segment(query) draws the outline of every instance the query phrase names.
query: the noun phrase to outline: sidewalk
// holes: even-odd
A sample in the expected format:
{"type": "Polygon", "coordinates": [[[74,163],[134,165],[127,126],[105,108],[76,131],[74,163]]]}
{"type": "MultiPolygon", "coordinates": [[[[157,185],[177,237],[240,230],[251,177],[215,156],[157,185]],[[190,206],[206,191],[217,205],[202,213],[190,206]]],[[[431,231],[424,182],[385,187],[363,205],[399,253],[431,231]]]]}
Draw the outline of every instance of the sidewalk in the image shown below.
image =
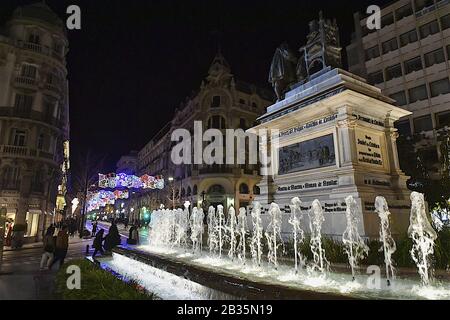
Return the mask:
{"type": "MultiPolygon", "coordinates": [[[[58,271],[58,265],[55,265],[51,271],[39,271],[39,267],[42,253],[42,243],[25,244],[23,248],[16,250],[6,249],[4,252],[3,261],[1,265],[0,282],[0,300],[44,300],[53,299],[54,281],[56,275],[58,271]]],[[[69,238],[69,248],[66,261],[83,258],[84,257],[87,244],[91,245],[93,239],[80,239],[77,235],[73,238],[69,238]]]]}

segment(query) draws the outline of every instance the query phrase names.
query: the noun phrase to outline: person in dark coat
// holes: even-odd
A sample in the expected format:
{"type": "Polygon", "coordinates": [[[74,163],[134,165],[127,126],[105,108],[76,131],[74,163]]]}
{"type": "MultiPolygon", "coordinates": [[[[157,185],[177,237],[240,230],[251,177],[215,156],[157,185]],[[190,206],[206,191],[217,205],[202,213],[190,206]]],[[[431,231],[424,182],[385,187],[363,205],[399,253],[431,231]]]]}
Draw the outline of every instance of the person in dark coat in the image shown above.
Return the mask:
{"type": "Polygon", "coordinates": [[[108,234],[105,238],[105,240],[104,247],[106,251],[110,251],[116,246],[121,244],[121,240],[120,235],[118,231],[117,225],[114,223],[113,223],[110,228],[108,232],[108,234]]]}
{"type": "Polygon", "coordinates": [[[104,253],[103,248],[103,241],[106,239],[103,237],[104,233],[104,229],[100,229],[98,233],[97,233],[93,242],[93,246],[94,250],[92,257],[93,259],[98,252],[99,252],[102,254],[104,253]]]}
{"type": "Polygon", "coordinates": [[[61,230],[58,233],[56,239],[56,244],[55,249],[54,258],[50,265],[49,264],[49,269],[51,269],[54,264],[58,261],[59,261],[59,265],[60,269],[61,267],[64,263],[65,258],[67,254],[69,243],[69,237],[68,230],[67,226],[63,226],[61,230]]]}

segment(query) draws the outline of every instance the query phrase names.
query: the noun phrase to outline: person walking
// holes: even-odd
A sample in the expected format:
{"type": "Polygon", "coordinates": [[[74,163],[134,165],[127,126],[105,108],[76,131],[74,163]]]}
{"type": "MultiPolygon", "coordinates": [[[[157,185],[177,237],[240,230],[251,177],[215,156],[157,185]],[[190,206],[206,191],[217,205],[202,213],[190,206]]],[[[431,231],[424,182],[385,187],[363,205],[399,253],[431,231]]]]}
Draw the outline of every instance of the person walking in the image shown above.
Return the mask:
{"type": "Polygon", "coordinates": [[[52,262],[49,267],[50,270],[54,264],[58,261],[59,261],[59,265],[60,269],[61,267],[64,263],[65,258],[67,254],[68,248],[68,243],[69,239],[68,228],[65,224],[59,232],[56,238],[56,245],[55,249],[54,258],[52,262]]]}
{"type": "Polygon", "coordinates": [[[49,268],[49,266],[52,262],[54,257],[55,245],[54,237],[53,236],[55,229],[53,225],[48,228],[44,237],[43,242],[44,251],[41,258],[40,266],[40,270],[44,270],[49,268]]]}
{"type": "Polygon", "coordinates": [[[95,221],[92,226],[92,237],[95,237],[96,236],[97,228],[97,221],[95,221]]]}
{"type": "Polygon", "coordinates": [[[103,241],[106,239],[103,237],[104,233],[104,229],[100,229],[98,233],[97,233],[93,242],[93,246],[94,250],[92,257],[93,259],[97,253],[100,252],[103,256],[104,251],[103,250],[103,241]]]}

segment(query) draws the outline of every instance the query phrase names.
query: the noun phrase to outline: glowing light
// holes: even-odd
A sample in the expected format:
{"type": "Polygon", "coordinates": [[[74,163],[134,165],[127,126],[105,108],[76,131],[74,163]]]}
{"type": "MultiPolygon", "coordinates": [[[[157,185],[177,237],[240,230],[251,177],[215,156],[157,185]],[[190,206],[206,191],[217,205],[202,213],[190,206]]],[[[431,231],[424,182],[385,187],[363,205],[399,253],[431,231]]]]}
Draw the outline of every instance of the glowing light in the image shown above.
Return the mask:
{"type": "Polygon", "coordinates": [[[99,179],[98,186],[101,188],[112,188],[110,189],[119,188],[147,189],[164,189],[164,179],[160,176],[152,177],[154,176],[144,175],[139,177],[132,175],[128,175],[124,173],[114,174],[116,173],[104,174],[98,173],[99,179]]]}

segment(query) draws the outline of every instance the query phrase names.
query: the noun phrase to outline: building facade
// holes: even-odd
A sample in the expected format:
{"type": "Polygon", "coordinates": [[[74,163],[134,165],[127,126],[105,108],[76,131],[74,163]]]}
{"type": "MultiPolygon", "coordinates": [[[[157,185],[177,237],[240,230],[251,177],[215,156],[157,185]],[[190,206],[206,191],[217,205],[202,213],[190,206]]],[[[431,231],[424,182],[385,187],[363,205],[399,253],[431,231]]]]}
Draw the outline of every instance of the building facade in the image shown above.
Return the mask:
{"type": "Polygon", "coordinates": [[[395,124],[402,136],[416,136],[415,147],[431,177],[438,177],[440,168],[439,161],[441,157],[438,136],[440,131],[450,124],[450,5],[448,0],[399,0],[381,9],[381,30],[368,30],[366,23],[367,17],[363,17],[358,13],[354,14],[355,31],[351,44],[346,48],[349,66],[349,71],[366,78],[372,84],[380,88],[384,94],[396,100],[398,106],[412,112],[410,116],[401,119],[395,124]]]}
{"type": "MultiPolygon", "coordinates": [[[[145,210],[158,208],[162,204],[168,207],[181,207],[186,200],[195,206],[223,205],[225,209],[231,206],[238,207],[246,207],[260,191],[257,185],[260,180],[259,169],[256,165],[244,164],[191,164],[175,165],[171,160],[171,152],[176,142],[171,141],[173,131],[180,128],[186,129],[193,135],[195,121],[201,121],[203,133],[209,128],[220,129],[225,136],[225,129],[241,129],[245,130],[253,126],[258,116],[264,113],[266,107],[272,103],[274,98],[271,92],[260,89],[255,86],[235,79],[228,64],[220,52],[215,57],[209,69],[208,74],[197,92],[189,97],[176,109],[173,119],[161,129],[138,154],[138,174],[161,175],[166,179],[166,185],[163,191],[151,190],[141,194],[133,194],[131,203],[136,217],[143,212],[136,213],[136,209],[145,207],[145,210]]],[[[227,153],[224,148],[224,158],[227,153]]]]}
{"type": "Polygon", "coordinates": [[[57,207],[63,211],[65,204],[64,198],[67,187],[67,176],[69,168],[69,109],[67,71],[65,57],[68,51],[68,42],[63,23],[53,11],[43,2],[16,8],[0,33],[0,206],[7,208],[7,222],[25,227],[25,241],[37,241],[42,235],[44,230],[54,219],[57,207]]]}

